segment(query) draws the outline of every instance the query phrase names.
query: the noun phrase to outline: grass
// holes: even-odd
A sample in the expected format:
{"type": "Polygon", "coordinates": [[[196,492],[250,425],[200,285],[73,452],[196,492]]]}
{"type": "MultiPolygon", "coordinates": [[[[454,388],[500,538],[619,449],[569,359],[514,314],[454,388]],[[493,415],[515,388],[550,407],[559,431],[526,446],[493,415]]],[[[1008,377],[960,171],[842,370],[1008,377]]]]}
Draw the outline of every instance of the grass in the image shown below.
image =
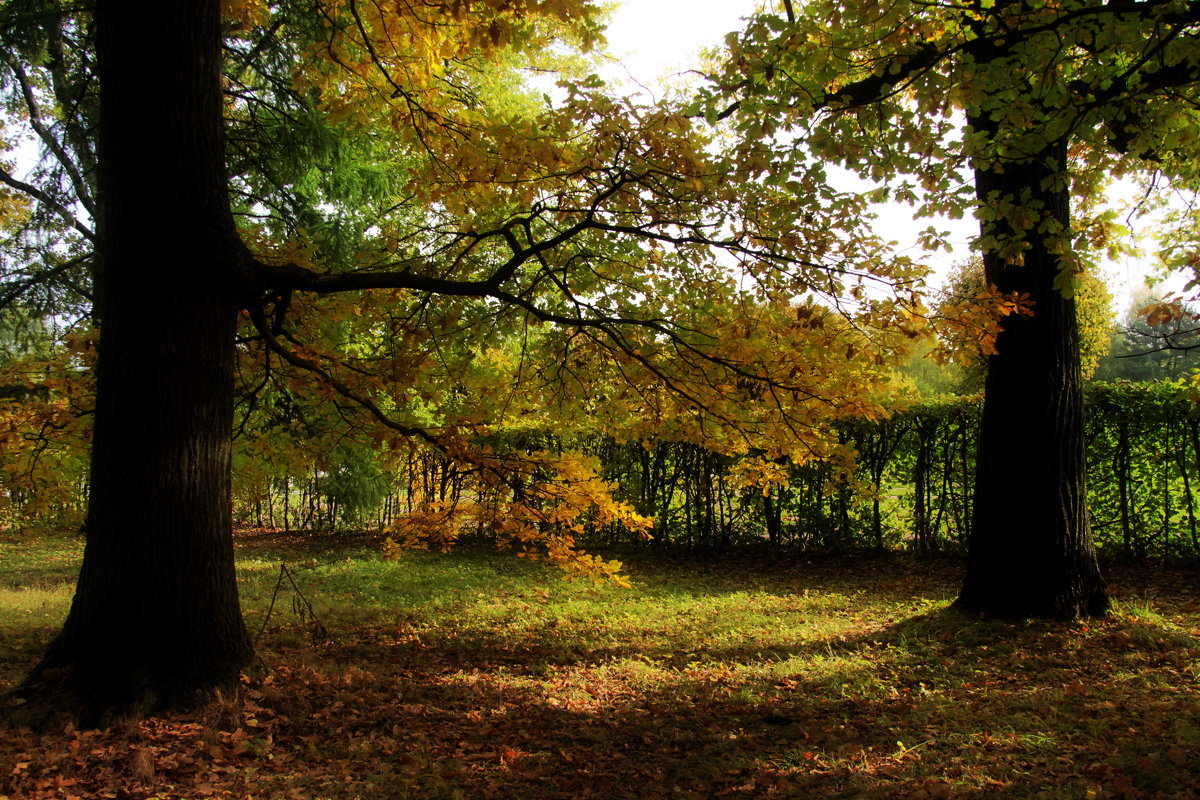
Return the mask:
{"type": "MultiPolygon", "coordinates": [[[[201,709],[102,732],[0,732],[0,777],[12,797],[566,798],[806,798],[1194,798],[1200,795],[1200,614],[1190,573],[1141,569],[1114,572],[1115,612],[1106,620],[1075,624],[1005,623],[967,618],[947,609],[959,576],[954,563],[901,558],[633,560],[631,590],[568,583],[542,566],[500,552],[410,553],[399,563],[383,563],[369,543],[354,538],[257,536],[239,538],[239,575],[248,625],[257,633],[265,669],[239,695],[201,709]],[[292,566],[295,586],[286,580],[267,619],[283,561],[292,566]]],[[[66,610],[77,541],[0,542],[0,679],[10,683],[34,660],[66,610]]]]}

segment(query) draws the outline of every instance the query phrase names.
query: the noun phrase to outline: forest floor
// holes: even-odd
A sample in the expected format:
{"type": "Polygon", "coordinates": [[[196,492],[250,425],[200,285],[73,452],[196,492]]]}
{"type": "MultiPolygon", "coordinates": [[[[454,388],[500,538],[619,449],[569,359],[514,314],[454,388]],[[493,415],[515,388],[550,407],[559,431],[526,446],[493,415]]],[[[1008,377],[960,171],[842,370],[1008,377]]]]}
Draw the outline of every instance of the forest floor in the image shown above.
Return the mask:
{"type": "MultiPolygon", "coordinates": [[[[554,571],[503,552],[415,553],[389,564],[364,538],[246,533],[238,537],[243,604],[263,662],[238,693],[203,708],[97,731],[61,730],[42,734],[0,727],[0,798],[394,798],[538,800],[542,798],[1075,798],[1200,798],[1200,593],[1195,570],[1114,566],[1108,572],[1117,607],[1108,619],[1074,624],[987,622],[949,611],[961,568],[953,561],[903,557],[636,559],[626,563],[632,589],[564,582],[554,571]]],[[[64,615],[82,546],[76,540],[0,540],[0,690],[12,685],[38,656],[64,615]]]]}

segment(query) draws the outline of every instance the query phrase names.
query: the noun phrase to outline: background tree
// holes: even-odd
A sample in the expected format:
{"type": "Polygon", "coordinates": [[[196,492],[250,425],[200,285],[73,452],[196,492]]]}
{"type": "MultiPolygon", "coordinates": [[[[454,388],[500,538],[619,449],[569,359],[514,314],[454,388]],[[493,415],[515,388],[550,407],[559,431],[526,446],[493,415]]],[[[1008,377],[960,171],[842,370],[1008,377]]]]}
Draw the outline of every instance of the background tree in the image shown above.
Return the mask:
{"type": "Polygon", "coordinates": [[[1200,341],[1196,320],[1196,311],[1187,304],[1168,303],[1147,290],[1135,293],[1131,307],[1127,310],[1121,325],[1110,328],[1111,352],[1100,366],[1099,375],[1103,380],[1130,380],[1134,381],[1175,380],[1189,376],[1197,364],[1200,341]],[[1154,313],[1154,325],[1142,309],[1163,308],[1166,303],[1170,313],[1154,313]]]}
{"type": "MultiPolygon", "coordinates": [[[[1111,217],[1092,211],[1108,179],[1142,167],[1164,171],[1185,184],[1195,179],[1187,132],[1194,123],[1196,8],[1177,2],[1098,3],[1085,0],[1046,4],[1013,0],[999,3],[938,4],[810,3],[796,11],[785,2],[786,17],[764,13],[730,41],[727,68],[716,79],[710,117],[729,116],[743,133],[746,158],[765,148],[761,133],[776,134],[791,161],[779,180],[796,181],[832,162],[880,185],[874,197],[914,203],[919,215],[974,213],[980,221],[979,248],[988,284],[1032,307],[1033,313],[1006,316],[988,365],[968,570],[958,604],[963,609],[1000,616],[1069,617],[1104,613],[1108,604],[1094,556],[1085,508],[1081,380],[1075,286],[1091,254],[1111,241],[1111,217]]],[[[941,246],[933,227],[922,238],[929,247],[941,246]]]]}

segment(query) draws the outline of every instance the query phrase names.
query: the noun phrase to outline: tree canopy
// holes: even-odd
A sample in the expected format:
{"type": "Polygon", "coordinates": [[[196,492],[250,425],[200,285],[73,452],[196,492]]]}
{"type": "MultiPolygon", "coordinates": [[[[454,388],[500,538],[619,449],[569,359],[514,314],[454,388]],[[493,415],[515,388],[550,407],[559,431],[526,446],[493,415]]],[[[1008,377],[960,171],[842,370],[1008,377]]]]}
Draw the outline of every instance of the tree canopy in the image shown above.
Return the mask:
{"type": "MultiPolygon", "coordinates": [[[[243,402],[256,407],[271,391],[301,398],[315,390],[360,424],[379,425],[462,456],[474,439],[501,425],[562,426],[574,419],[633,439],[645,430],[801,457],[827,452],[833,441],[819,420],[880,414],[880,367],[922,329],[913,290],[919,267],[888,256],[868,226],[860,198],[825,185],[800,200],[757,178],[762,171],[721,146],[680,106],[641,107],[610,95],[587,70],[587,52],[600,34],[595,9],[580,3],[446,7],[447,24],[431,25],[422,8],[350,2],[314,9],[286,4],[233,4],[225,7],[225,108],[232,205],[253,259],[242,351],[243,402]],[[560,69],[560,95],[552,100],[526,89],[522,71],[560,69]]],[[[10,113],[41,132],[45,166],[34,205],[66,233],[21,269],[52,271],[69,242],[75,262],[61,270],[83,288],[90,286],[87,221],[71,211],[92,202],[92,141],[67,129],[93,126],[95,83],[83,19],[47,3],[12,6],[10,32],[26,41],[25,60],[11,61],[10,113]]]]}

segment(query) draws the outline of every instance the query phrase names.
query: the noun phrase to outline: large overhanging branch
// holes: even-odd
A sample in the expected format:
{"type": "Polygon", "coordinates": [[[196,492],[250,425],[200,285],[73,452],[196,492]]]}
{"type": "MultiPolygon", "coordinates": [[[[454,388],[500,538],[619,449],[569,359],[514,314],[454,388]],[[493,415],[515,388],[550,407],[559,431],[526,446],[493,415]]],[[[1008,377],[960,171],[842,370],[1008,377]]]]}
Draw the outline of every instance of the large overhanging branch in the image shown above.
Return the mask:
{"type": "Polygon", "coordinates": [[[433,443],[438,437],[394,420],[367,396],[345,384],[322,365],[296,353],[283,341],[282,312],[292,292],[333,293],[378,290],[405,290],[427,300],[439,296],[486,299],[560,328],[576,332],[616,356],[618,370],[638,369],[685,404],[739,430],[745,421],[730,418],[728,410],[705,401],[710,391],[720,394],[727,383],[753,382],[773,398],[782,417],[789,415],[784,397],[833,405],[836,401],[799,382],[773,375],[767,367],[730,358],[708,345],[719,345],[718,336],[674,325],[671,321],[603,307],[575,292],[565,274],[559,276],[550,254],[571,245],[590,233],[617,236],[679,248],[708,247],[722,250],[743,261],[752,259],[793,276],[792,289],[834,295],[833,287],[820,288],[808,278],[798,279],[797,274],[815,270],[835,282],[838,276],[868,277],[848,264],[821,264],[791,252],[775,241],[755,239],[744,233],[719,235],[713,225],[692,219],[674,218],[639,221],[631,218],[635,212],[607,208],[619,194],[632,192],[679,202],[667,185],[681,178],[652,167],[635,170],[619,168],[597,171],[602,181],[585,202],[558,206],[544,203],[492,230],[455,234],[453,245],[437,253],[398,261],[385,267],[325,273],[296,263],[267,263],[248,257],[251,316],[267,347],[288,363],[313,374],[364,409],[386,427],[433,443]],[[676,374],[654,355],[643,352],[632,339],[636,330],[665,344],[677,362],[691,364],[700,384],[676,374]],[[535,231],[551,217],[575,220],[539,236],[535,231]],[[547,291],[563,302],[543,303],[537,298],[547,291]],[[273,301],[276,309],[269,320],[263,309],[273,301]],[[504,249],[506,256],[498,256],[489,243],[504,249]]]}
{"type": "MultiPolygon", "coordinates": [[[[254,262],[255,282],[262,289],[305,291],[323,293],[379,289],[393,289],[472,297],[490,297],[515,275],[521,266],[589,231],[622,235],[674,246],[696,245],[713,247],[735,255],[761,259],[786,269],[800,267],[852,277],[875,277],[844,266],[823,264],[806,259],[750,246],[741,237],[729,238],[706,237],[686,223],[676,223],[679,227],[693,231],[677,234],[643,225],[635,225],[606,222],[588,212],[584,218],[548,238],[529,245],[520,245],[513,230],[528,220],[517,220],[496,231],[471,236],[477,241],[490,237],[501,237],[512,252],[511,256],[486,278],[477,280],[456,280],[413,271],[412,267],[433,269],[420,258],[397,263],[398,269],[368,270],[337,272],[318,272],[291,262],[281,263],[254,262]]],[[[659,229],[666,224],[661,221],[655,224],[659,229]]]]}
{"type": "MultiPolygon", "coordinates": [[[[295,264],[256,264],[258,285],[269,288],[272,297],[296,291],[327,293],[387,289],[412,291],[424,294],[491,299],[520,310],[541,321],[568,329],[592,332],[662,381],[669,390],[699,409],[706,404],[633,347],[622,331],[641,329],[670,341],[680,353],[723,370],[732,377],[746,380],[798,397],[821,402],[831,402],[800,385],[788,384],[704,349],[682,336],[680,331],[664,320],[613,314],[579,298],[557,279],[552,280],[561,296],[577,310],[573,315],[544,308],[508,285],[520,267],[589,230],[626,235],[675,245],[702,244],[720,247],[742,255],[766,256],[787,266],[817,267],[811,262],[756,251],[736,240],[712,240],[693,233],[679,235],[604,222],[589,215],[553,236],[528,246],[521,246],[513,232],[516,222],[489,235],[501,236],[512,251],[511,257],[488,277],[480,280],[455,280],[416,273],[408,269],[335,273],[319,273],[295,264]]],[[[278,318],[269,326],[260,309],[251,311],[262,318],[260,331],[271,348],[280,327],[278,318]]],[[[312,372],[319,372],[317,365],[302,365],[280,352],[281,357],[312,372]]],[[[326,380],[348,398],[345,388],[326,380]]],[[[365,407],[383,421],[377,408],[365,407]]]]}
{"type": "Polygon", "coordinates": [[[255,285],[262,289],[310,291],[321,293],[376,289],[398,289],[460,296],[485,297],[509,280],[523,264],[565,244],[588,230],[605,230],[604,225],[597,217],[599,206],[629,185],[639,183],[646,175],[621,172],[611,184],[593,198],[589,208],[584,209],[580,220],[547,238],[524,246],[516,237],[519,229],[528,230],[538,212],[526,217],[516,217],[498,229],[467,235],[471,242],[455,261],[455,266],[481,241],[494,238],[502,239],[513,254],[484,280],[454,280],[412,271],[411,267],[427,266],[420,258],[398,263],[398,269],[320,273],[292,263],[272,264],[251,259],[255,285]]]}

